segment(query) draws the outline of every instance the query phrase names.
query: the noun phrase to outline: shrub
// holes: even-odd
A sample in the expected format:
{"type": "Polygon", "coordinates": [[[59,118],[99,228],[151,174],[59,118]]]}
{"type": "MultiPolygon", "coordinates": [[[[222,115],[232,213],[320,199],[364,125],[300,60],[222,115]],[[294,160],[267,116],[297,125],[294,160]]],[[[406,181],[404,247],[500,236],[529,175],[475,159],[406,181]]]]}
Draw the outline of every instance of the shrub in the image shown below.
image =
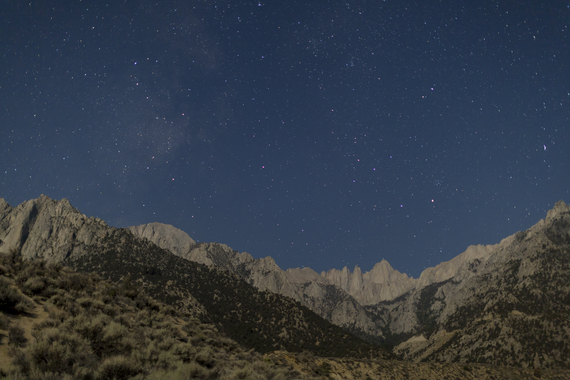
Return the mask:
{"type": "Polygon", "coordinates": [[[8,328],[10,324],[10,319],[5,315],[0,313],[0,329],[4,330],[8,330],[8,328]]]}
{"type": "Polygon", "coordinates": [[[23,347],[27,342],[27,338],[25,337],[24,330],[17,325],[13,325],[8,328],[9,338],[9,344],[12,346],[19,347],[23,347]]]}
{"type": "Polygon", "coordinates": [[[134,300],[137,296],[139,292],[135,285],[133,284],[131,275],[129,272],[122,280],[121,286],[121,290],[124,296],[129,298],[134,300]]]}
{"type": "Polygon", "coordinates": [[[179,359],[173,352],[169,351],[165,351],[161,350],[158,356],[158,358],[155,367],[162,369],[169,369],[176,368],[180,363],[179,359]]]}
{"type": "Polygon", "coordinates": [[[34,277],[28,278],[24,283],[22,286],[22,291],[26,294],[32,296],[32,295],[36,295],[41,293],[46,289],[47,285],[45,280],[46,279],[35,276],[34,277]]]}
{"type": "Polygon", "coordinates": [[[278,371],[280,372],[271,373],[270,378],[268,375],[268,379],[275,380],[286,380],[287,378],[286,373],[283,371],[278,371]]]}
{"type": "Polygon", "coordinates": [[[143,369],[134,361],[130,358],[127,358],[123,356],[115,356],[106,359],[101,365],[98,374],[96,378],[100,380],[116,380],[127,379],[143,372],[143,369]]]}
{"type": "Polygon", "coordinates": [[[8,252],[0,255],[0,262],[3,266],[3,268],[6,274],[12,274],[20,270],[22,265],[21,254],[20,250],[13,249],[8,252]]]}
{"type": "Polygon", "coordinates": [[[153,372],[146,377],[147,380],[160,380],[165,379],[176,380],[199,379],[209,379],[218,378],[214,372],[208,369],[203,367],[195,362],[190,363],[179,366],[176,370],[168,371],[157,371],[153,372]]]}
{"type": "Polygon", "coordinates": [[[35,306],[34,302],[26,298],[22,297],[21,302],[17,303],[14,309],[15,309],[16,313],[22,314],[26,314],[31,312],[34,310],[35,306]]]}
{"type": "Polygon", "coordinates": [[[117,354],[129,355],[134,347],[134,342],[128,339],[129,332],[126,327],[113,321],[112,321],[104,328],[101,342],[103,346],[102,349],[105,356],[111,356],[117,354]]]}
{"type": "Polygon", "coordinates": [[[94,290],[92,281],[90,277],[84,274],[76,273],[68,273],[65,275],[61,275],[58,279],[58,287],[70,291],[86,291],[91,292],[94,290]]]}
{"type": "Polygon", "coordinates": [[[332,368],[329,362],[325,361],[323,361],[318,367],[316,372],[317,372],[318,375],[324,376],[328,376],[330,373],[332,369],[332,368]]]}
{"type": "Polygon", "coordinates": [[[203,366],[208,368],[212,368],[215,363],[215,360],[214,353],[211,347],[207,346],[206,346],[199,351],[195,359],[197,363],[203,366]]]}
{"type": "Polygon", "coordinates": [[[19,310],[15,307],[19,304],[23,302],[24,298],[18,291],[11,286],[10,281],[3,276],[0,276],[0,311],[12,312],[16,312],[19,310]]]}
{"type": "Polygon", "coordinates": [[[32,365],[30,355],[24,350],[12,347],[10,351],[12,358],[12,362],[15,367],[19,369],[20,374],[24,375],[28,375],[32,369],[32,365]]]}
{"type": "Polygon", "coordinates": [[[84,373],[93,371],[97,364],[96,357],[86,341],[76,333],[63,332],[55,328],[46,328],[39,335],[39,339],[33,344],[28,346],[28,351],[30,359],[30,365],[31,369],[46,373],[50,373],[76,375],[79,372],[84,373]]]}
{"type": "Polygon", "coordinates": [[[60,308],[73,315],[77,315],[80,311],[79,305],[75,302],[75,298],[69,293],[62,290],[59,290],[55,295],[50,298],[50,303],[60,308]]]}
{"type": "Polygon", "coordinates": [[[121,353],[118,344],[125,331],[116,323],[111,321],[109,317],[101,313],[94,316],[90,316],[82,314],[67,320],[64,324],[66,329],[77,332],[82,338],[89,342],[95,354],[100,358],[104,356],[110,356],[121,353]]]}
{"type": "Polygon", "coordinates": [[[262,375],[258,373],[253,370],[252,369],[250,365],[247,365],[243,368],[234,370],[232,374],[231,372],[228,377],[231,379],[246,380],[261,380],[265,378],[262,375]]]}
{"type": "Polygon", "coordinates": [[[178,343],[172,347],[171,352],[178,357],[178,359],[185,363],[191,362],[196,355],[196,348],[188,343],[178,343]]]}
{"type": "Polygon", "coordinates": [[[55,322],[60,322],[57,324],[61,323],[69,318],[69,314],[65,311],[48,302],[47,301],[44,305],[44,309],[48,314],[49,319],[55,322]]]}

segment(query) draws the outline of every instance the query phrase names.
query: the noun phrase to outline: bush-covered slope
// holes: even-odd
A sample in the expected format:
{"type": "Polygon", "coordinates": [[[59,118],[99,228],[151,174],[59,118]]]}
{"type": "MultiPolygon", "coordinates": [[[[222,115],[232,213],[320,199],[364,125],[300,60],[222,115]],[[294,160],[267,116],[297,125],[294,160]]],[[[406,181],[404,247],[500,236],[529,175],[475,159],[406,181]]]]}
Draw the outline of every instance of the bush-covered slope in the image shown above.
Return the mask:
{"type": "Polygon", "coordinates": [[[278,365],[254,352],[245,350],[234,341],[220,334],[214,325],[203,323],[166,305],[133,290],[128,282],[114,284],[101,280],[97,275],[75,273],[59,265],[48,265],[43,261],[22,262],[15,253],[0,256],[0,303],[12,305],[17,298],[16,306],[3,307],[0,316],[0,353],[8,353],[13,365],[0,368],[1,373],[15,379],[126,379],[130,378],[147,379],[279,379],[310,378],[285,365],[278,365]],[[35,324],[27,329],[22,328],[20,322],[23,318],[35,320],[35,324]]]}

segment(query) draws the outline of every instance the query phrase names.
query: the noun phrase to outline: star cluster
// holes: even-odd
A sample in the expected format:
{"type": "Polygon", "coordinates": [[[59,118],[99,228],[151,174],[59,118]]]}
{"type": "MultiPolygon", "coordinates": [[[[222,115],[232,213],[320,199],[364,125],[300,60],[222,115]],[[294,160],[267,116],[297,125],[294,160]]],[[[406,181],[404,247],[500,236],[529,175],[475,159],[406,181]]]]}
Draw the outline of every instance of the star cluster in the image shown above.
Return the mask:
{"type": "Polygon", "coordinates": [[[318,271],[357,265],[365,271],[384,258],[397,269],[417,277],[424,268],[452,258],[472,244],[495,244],[508,235],[534,225],[558,199],[569,201],[570,181],[570,92],[569,5],[565,2],[418,2],[387,1],[364,2],[111,2],[11,1],[2,2],[0,90],[0,193],[12,206],[43,193],[57,199],[68,198],[77,209],[121,227],[157,221],[174,225],[199,241],[217,241],[257,257],[272,256],[282,268],[309,266],[318,271]]]}

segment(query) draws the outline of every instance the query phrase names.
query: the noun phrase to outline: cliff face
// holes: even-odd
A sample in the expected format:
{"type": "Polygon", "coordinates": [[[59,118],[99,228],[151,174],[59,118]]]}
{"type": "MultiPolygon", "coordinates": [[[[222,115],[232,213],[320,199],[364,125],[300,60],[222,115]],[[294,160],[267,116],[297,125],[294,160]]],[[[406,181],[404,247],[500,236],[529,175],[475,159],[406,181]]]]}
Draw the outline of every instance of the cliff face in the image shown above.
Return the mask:
{"type": "Polygon", "coordinates": [[[492,253],[496,249],[498,245],[477,245],[475,246],[469,246],[466,251],[451,260],[441,263],[434,267],[426,268],[421,274],[416,286],[418,288],[422,288],[428,285],[445,281],[451,278],[455,278],[457,281],[457,276],[460,275],[461,268],[464,267],[465,263],[474,261],[475,260],[486,260],[492,253]]]}
{"type": "Polygon", "coordinates": [[[327,279],[333,284],[344,290],[356,299],[360,304],[365,305],[375,304],[381,301],[391,300],[407,292],[416,286],[417,280],[405,274],[393,269],[385,259],[374,266],[372,270],[363,274],[357,265],[352,273],[346,266],[343,270],[332,269],[327,272],[322,272],[321,275],[327,279]]]}
{"type": "Polygon", "coordinates": [[[70,205],[66,198],[59,202],[42,195],[37,199],[25,202],[14,208],[7,204],[4,199],[0,199],[0,252],[6,252],[12,249],[20,249],[24,258],[31,259],[39,257],[52,262],[62,261],[71,256],[79,256],[85,254],[86,247],[98,243],[104,236],[109,227],[101,220],[97,218],[88,218],[70,205]]]}
{"type": "Polygon", "coordinates": [[[169,250],[176,255],[180,256],[189,251],[197,243],[184,232],[172,226],[165,225],[160,223],[150,223],[143,225],[128,228],[135,234],[135,235],[149,240],[160,247],[169,250]]]}

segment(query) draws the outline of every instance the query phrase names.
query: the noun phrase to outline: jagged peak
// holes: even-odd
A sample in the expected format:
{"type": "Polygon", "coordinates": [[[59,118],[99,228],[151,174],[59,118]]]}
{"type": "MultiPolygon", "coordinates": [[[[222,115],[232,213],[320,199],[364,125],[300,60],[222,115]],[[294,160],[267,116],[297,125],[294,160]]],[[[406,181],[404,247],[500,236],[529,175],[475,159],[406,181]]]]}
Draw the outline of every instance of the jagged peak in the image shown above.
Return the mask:
{"type": "Polygon", "coordinates": [[[563,200],[559,200],[552,209],[547,212],[546,220],[548,221],[553,219],[565,213],[570,213],[570,206],[566,204],[563,200]]]}
{"type": "Polygon", "coordinates": [[[378,277],[376,276],[381,275],[387,279],[391,279],[395,278],[394,276],[400,277],[404,277],[412,279],[414,278],[403,272],[400,272],[392,267],[387,260],[383,259],[380,262],[376,263],[370,271],[364,274],[372,277],[371,278],[378,277]]]}
{"type": "Polygon", "coordinates": [[[41,257],[49,261],[60,261],[72,255],[81,255],[85,253],[84,247],[90,245],[105,234],[107,226],[101,219],[93,217],[89,218],[73,207],[66,198],[59,201],[42,194],[37,198],[23,202],[14,208],[10,206],[3,200],[0,205],[1,218],[8,218],[9,223],[5,224],[0,232],[2,242],[0,250],[4,252],[14,249],[21,249],[23,258],[32,258],[41,257]]]}
{"type": "Polygon", "coordinates": [[[69,199],[64,198],[59,201],[48,196],[46,195],[42,194],[37,198],[30,201],[36,204],[47,204],[45,203],[53,204],[57,204],[61,202],[64,202],[64,204],[70,204],[68,200],[69,199]]]}
{"type": "MultiPolygon", "coordinates": [[[[245,251],[241,253],[238,252],[237,254],[240,258],[241,260],[245,262],[249,262],[254,261],[254,259],[252,255],[245,251]]],[[[230,247],[226,245],[220,244],[221,247],[225,249],[225,252],[229,252],[233,251],[230,247]]]]}
{"type": "MultiPolygon", "coordinates": [[[[11,210],[13,209],[17,211],[22,210],[27,210],[27,212],[35,212],[41,210],[49,210],[50,215],[59,216],[75,215],[76,218],[87,219],[88,217],[80,212],[79,210],[72,206],[68,199],[64,198],[60,200],[56,200],[46,195],[42,194],[37,198],[25,201],[14,208],[10,206],[6,201],[4,205],[0,204],[0,210],[11,210]]],[[[99,222],[102,222],[99,218],[93,218],[99,222]]]]}
{"type": "MultiPolygon", "coordinates": [[[[58,209],[59,211],[66,210],[72,211],[80,214],[82,213],[73,207],[67,198],[63,198],[60,200],[56,200],[46,195],[42,194],[37,198],[25,201],[18,205],[19,208],[33,207],[35,205],[41,207],[53,207],[58,209]]],[[[3,201],[8,204],[5,200],[3,201]]]]}

